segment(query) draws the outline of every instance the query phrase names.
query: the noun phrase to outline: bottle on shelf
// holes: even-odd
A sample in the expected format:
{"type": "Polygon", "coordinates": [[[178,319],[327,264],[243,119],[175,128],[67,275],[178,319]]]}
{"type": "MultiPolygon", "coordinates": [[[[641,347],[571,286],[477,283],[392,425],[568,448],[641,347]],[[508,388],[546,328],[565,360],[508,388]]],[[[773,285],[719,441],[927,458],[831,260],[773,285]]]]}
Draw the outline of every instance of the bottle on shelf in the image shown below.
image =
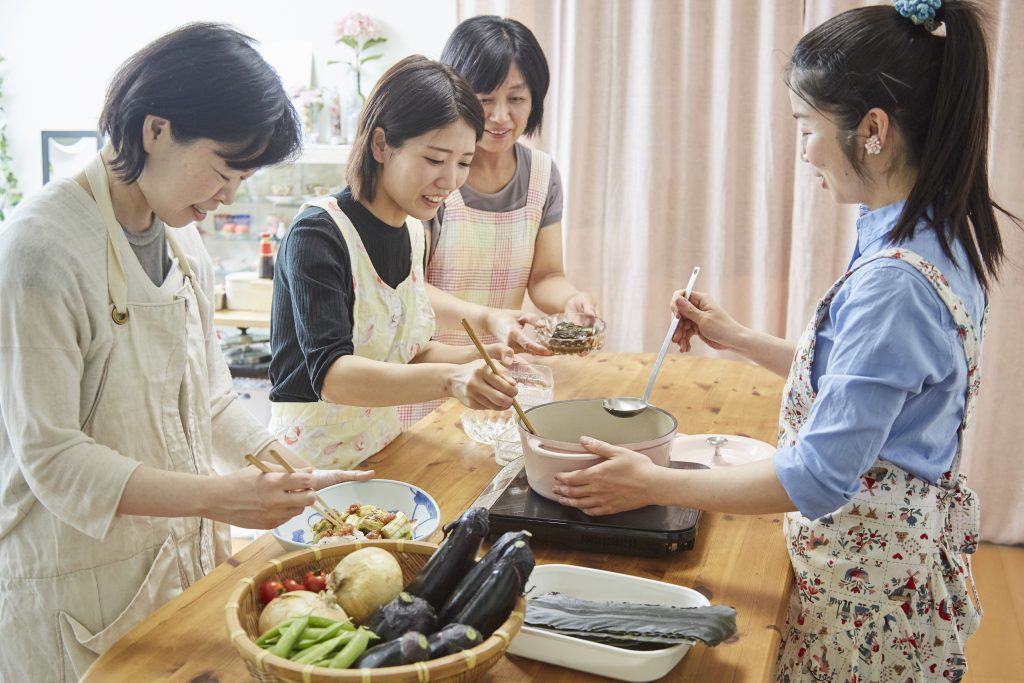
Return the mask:
{"type": "Polygon", "coordinates": [[[270,239],[270,232],[261,232],[260,236],[259,260],[258,267],[258,274],[260,278],[269,279],[273,279],[274,275],[274,258],[272,246],[270,239]]]}

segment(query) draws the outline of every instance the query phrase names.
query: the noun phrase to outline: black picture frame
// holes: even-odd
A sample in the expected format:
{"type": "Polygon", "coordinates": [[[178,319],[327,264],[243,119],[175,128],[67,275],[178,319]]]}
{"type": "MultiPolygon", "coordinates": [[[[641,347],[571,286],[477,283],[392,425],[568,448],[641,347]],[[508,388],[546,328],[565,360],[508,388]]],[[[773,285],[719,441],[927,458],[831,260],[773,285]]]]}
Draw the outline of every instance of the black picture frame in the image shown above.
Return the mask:
{"type": "Polygon", "coordinates": [[[67,173],[55,172],[54,165],[57,160],[61,147],[69,149],[75,148],[75,154],[69,152],[65,158],[59,162],[71,171],[77,171],[102,147],[103,137],[99,132],[88,130],[71,130],[67,131],[45,130],[41,132],[42,158],[42,180],[44,185],[55,177],[59,177],[67,173]],[[95,149],[81,142],[90,138],[95,141],[95,149]]]}

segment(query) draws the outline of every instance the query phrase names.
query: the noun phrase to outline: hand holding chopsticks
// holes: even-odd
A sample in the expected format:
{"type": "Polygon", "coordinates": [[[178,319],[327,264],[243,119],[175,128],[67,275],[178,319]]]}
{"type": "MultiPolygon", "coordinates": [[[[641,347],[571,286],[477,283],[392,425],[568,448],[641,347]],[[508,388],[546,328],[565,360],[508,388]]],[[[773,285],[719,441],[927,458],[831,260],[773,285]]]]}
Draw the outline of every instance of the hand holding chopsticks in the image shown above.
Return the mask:
{"type": "MultiPolygon", "coordinates": [[[[319,507],[315,503],[313,507],[316,512],[336,526],[341,526],[345,522],[318,494],[314,494],[319,507]]],[[[268,473],[272,472],[265,463],[251,454],[246,454],[245,460],[264,473],[268,473]]],[[[271,448],[270,455],[289,473],[295,473],[295,469],[278,453],[271,448]]]]}
{"type": "MultiPolygon", "coordinates": [[[[480,354],[492,372],[497,376],[501,374],[490,357],[470,324],[465,318],[461,320],[462,325],[480,354]]],[[[526,414],[522,409],[517,400],[513,396],[512,404],[527,430],[532,434],[536,435],[536,431],[526,414]]]]}

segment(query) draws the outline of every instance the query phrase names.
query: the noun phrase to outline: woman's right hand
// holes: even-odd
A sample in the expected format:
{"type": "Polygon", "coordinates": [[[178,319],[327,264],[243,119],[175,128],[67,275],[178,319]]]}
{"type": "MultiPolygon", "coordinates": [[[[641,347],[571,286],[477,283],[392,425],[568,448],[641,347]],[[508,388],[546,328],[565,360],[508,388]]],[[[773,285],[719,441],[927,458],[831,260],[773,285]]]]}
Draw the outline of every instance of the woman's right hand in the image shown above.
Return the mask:
{"type": "Polygon", "coordinates": [[[541,317],[533,313],[508,309],[491,309],[485,331],[515,349],[535,355],[544,356],[552,355],[552,352],[542,345],[535,337],[527,333],[526,329],[527,325],[536,327],[541,317]]]}
{"type": "Polygon", "coordinates": [[[684,290],[677,290],[673,295],[671,306],[671,313],[679,318],[677,329],[673,336],[673,341],[679,345],[680,351],[685,352],[692,350],[691,339],[695,334],[713,349],[720,350],[732,349],[743,327],[732,318],[721,306],[705,293],[693,291],[688,301],[684,296],[684,290]]]}
{"type": "Polygon", "coordinates": [[[290,474],[269,463],[268,467],[277,471],[263,473],[251,466],[215,478],[209,516],[213,519],[244,528],[271,529],[298,515],[315,501],[314,486],[314,473],[307,471],[300,471],[290,474]]]}
{"type": "Polygon", "coordinates": [[[497,375],[491,371],[483,359],[455,366],[447,377],[446,386],[448,395],[454,397],[469,408],[482,409],[505,410],[511,406],[513,397],[517,394],[517,385],[505,376],[497,375]]]}

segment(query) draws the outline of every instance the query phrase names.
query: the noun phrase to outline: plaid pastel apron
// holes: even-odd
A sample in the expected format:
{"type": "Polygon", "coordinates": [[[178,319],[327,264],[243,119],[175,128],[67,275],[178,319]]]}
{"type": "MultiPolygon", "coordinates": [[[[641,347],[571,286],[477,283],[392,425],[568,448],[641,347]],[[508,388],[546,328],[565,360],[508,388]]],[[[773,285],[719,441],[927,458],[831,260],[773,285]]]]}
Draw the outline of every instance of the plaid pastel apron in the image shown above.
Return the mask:
{"type": "MultiPolygon", "coordinates": [[[[421,222],[410,217],[407,221],[412,250],[410,275],[394,289],[389,286],[378,275],[358,233],[332,196],[302,205],[300,211],[312,205],[326,210],[338,226],[349,249],[355,296],[353,319],[354,354],[375,360],[405,364],[419,353],[434,331],[434,314],[424,286],[423,259],[425,248],[424,229],[421,222]]],[[[288,446],[319,468],[349,469],[379,451],[403,431],[397,407],[372,407],[352,406],[319,402],[273,403],[270,430],[288,446]]]]}
{"type": "MultiPolygon", "coordinates": [[[[532,267],[536,240],[549,187],[552,162],[550,156],[538,150],[526,148],[532,156],[526,206],[501,213],[470,208],[464,202],[461,192],[453,191],[446,200],[442,231],[435,238],[426,276],[429,283],[463,300],[493,308],[519,309],[523,304],[532,267]]],[[[443,402],[440,400],[400,407],[403,426],[410,426],[443,402]]],[[[437,327],[433,339],[447,344],[468,345],[471,341],[463,329],[437,327]]],[[[481,334],[481,341],[486,344],[498,341],[493,336],[481,334]]]]}
{"type": "MultiPolygon", "coordinates": [[[[899,259],[913,266],[927,278],[951,313],[963,345],[969,377],[963,420],[959,428],[957,452],[951,467],[938,484],[929,483],[880,458],[861,478],[861,489],[846,506],[813,521],[794,511],[784,516],[784,531],[795,577],[776,670],[776,683],[805,681],[845,683],[914,683],[924,681],[959,681],[966,671],[965,642],[978,626],[981,613],[968,556],[976,550],[979,530],[979,503],[959,471],[962,452],[962,434],[969,424],[980,382],[979,335],[964,306],[937,268],[915,253],[893,248],[863,261],[859,266],[880,258],[899,259]]],[[[837,281],[821,301],[799,344],[784,392],[780,419],[779,448],[795,444],[815,398],[810,378],[817,331],[832,300],[852,270],[837,281]]]]}

